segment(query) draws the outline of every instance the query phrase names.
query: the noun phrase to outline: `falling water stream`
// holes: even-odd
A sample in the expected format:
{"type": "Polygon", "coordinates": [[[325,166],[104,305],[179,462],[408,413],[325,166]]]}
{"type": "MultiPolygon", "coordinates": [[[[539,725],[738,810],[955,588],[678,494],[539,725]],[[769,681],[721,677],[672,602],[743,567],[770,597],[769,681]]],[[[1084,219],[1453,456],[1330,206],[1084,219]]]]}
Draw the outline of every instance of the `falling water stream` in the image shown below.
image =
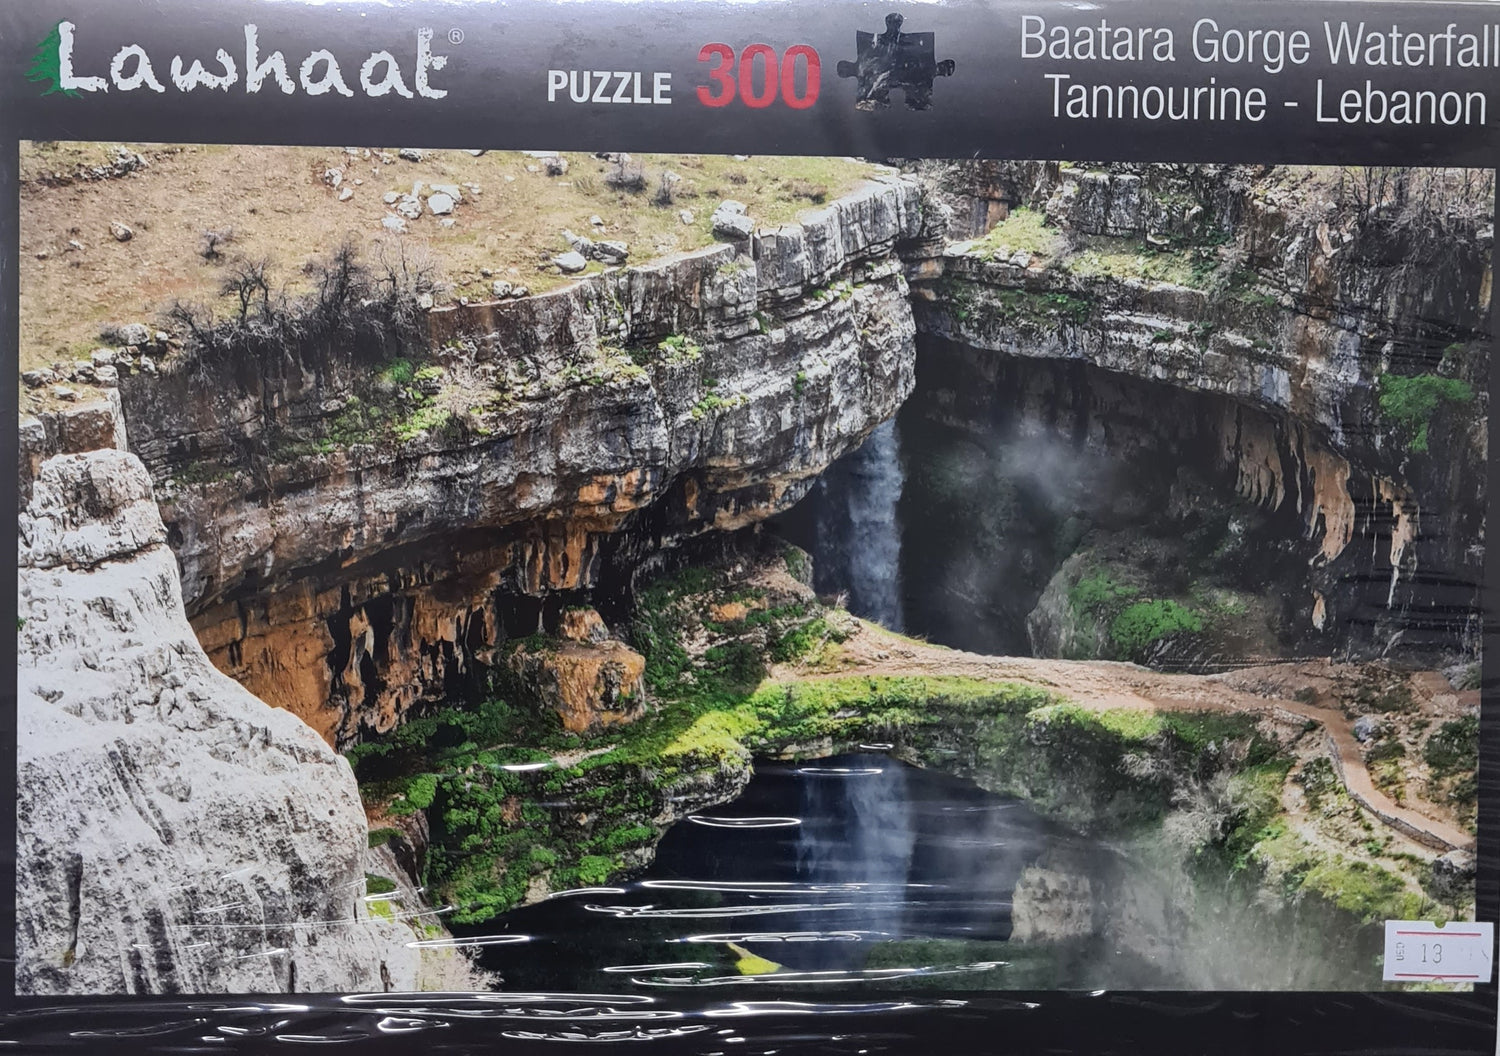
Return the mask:
{"type": "Polygon", "coordinates": [[[849,610],[893,630],[903,630],[904,621],[899,575],[901,542],[897,514],[903,483],[896,422],[893,418],[879,426],[856,452],[832,467],[816,486],[818,494],[814,569],[820,591],[846,594],[849,610]]]}

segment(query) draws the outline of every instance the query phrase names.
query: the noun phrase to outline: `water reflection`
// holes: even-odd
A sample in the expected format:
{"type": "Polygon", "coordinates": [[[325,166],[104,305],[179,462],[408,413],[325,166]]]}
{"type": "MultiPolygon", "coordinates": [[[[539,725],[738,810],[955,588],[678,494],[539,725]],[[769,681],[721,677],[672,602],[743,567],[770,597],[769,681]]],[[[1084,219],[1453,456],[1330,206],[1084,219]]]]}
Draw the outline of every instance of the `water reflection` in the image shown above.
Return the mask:
{"type": "Polygon", "coordinates": [[[622,979],[641,989],[840,985],[972,988],[1091,985],[1110,964],[1094,927],[1094,902],[1108,889],[1116,858],[1108,849],[1046,823],[1021,802],[999,799],[956,777],[910,767],[883,754],[861,752],[803,763],[761,762],[741,798],[708,814],[690,816],[665,834],[653,864],[631,883],[562,893],[473,929],[476,940],[512,933],[530,941],[489,946],[480,951],[480,963],[511,987],[587,989],[622,979]],[[1069,883],[1036,884],[1037,863],[1064,855],[1069,883]],[[1021,933],[1032,947],[1015,949],[1019,912],[1021,933]],[[1061,957],[1048,943],[1056,937],[1068,948],[1061,957]]]}

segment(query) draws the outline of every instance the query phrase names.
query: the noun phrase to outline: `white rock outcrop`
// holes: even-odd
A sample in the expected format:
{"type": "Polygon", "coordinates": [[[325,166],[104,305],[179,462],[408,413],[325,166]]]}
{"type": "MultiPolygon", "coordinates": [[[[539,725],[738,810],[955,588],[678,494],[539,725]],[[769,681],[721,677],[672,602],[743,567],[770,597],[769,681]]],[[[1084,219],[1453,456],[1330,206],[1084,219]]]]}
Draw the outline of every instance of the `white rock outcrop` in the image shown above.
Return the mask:
{"type": "Polygon", "coordinates": [[[24,994],[340,991],[418,988],[422,979],[411,925],[372,917],[364,909],[366,822],[350,767],[294,715],[268,706],[212,666],[184,616],[178,571],[143,463],[121,449],[55,454],[39,463],[19,517],[17,991],[24,994]]]}

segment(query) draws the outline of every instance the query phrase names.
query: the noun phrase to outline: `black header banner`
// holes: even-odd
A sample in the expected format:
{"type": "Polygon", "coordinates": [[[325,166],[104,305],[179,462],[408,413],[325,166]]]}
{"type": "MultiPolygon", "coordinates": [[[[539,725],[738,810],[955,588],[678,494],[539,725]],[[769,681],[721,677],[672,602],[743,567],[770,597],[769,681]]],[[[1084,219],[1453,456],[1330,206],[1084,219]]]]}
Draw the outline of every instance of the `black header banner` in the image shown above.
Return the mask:
{"type": "Polygon", "coordinates": [[[304,143],[334,139],[432,146],[917,156],[1068,157],[1131,160],[1489,164],[1500,123],[1500,7],[1484,3],[1052,3],[731,3],[697,2],[296,4],[231,0],[206,5],[187,0],[85,6],[74,0],[43,0],[0,10],[0,106],[19,137],[304,143]]]}

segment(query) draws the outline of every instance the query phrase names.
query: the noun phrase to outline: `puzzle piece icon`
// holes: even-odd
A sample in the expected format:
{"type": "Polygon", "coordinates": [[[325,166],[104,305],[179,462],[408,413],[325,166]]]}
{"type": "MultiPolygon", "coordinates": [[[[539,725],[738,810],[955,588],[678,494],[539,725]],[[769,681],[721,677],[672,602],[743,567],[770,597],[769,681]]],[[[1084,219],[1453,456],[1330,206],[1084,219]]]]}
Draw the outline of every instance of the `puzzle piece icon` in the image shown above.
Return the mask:
{"type": "Polygon", "coordinates": [[[857,79],[856,109],[870,111],[890,108],[890,92],[894,89],[902,90],[908,109],[925,110],[932,106],[933,82],[936,76],[953,76],[956,64],[952,59],[935,61],[935,36],[932,32],[902,33],[903,16],[893,12],[885,18],[885,31],[878,35],[863,31],[856,32],[857,57],[854,62],[840,61],[836,67],[838,77],[857,79]]]}

